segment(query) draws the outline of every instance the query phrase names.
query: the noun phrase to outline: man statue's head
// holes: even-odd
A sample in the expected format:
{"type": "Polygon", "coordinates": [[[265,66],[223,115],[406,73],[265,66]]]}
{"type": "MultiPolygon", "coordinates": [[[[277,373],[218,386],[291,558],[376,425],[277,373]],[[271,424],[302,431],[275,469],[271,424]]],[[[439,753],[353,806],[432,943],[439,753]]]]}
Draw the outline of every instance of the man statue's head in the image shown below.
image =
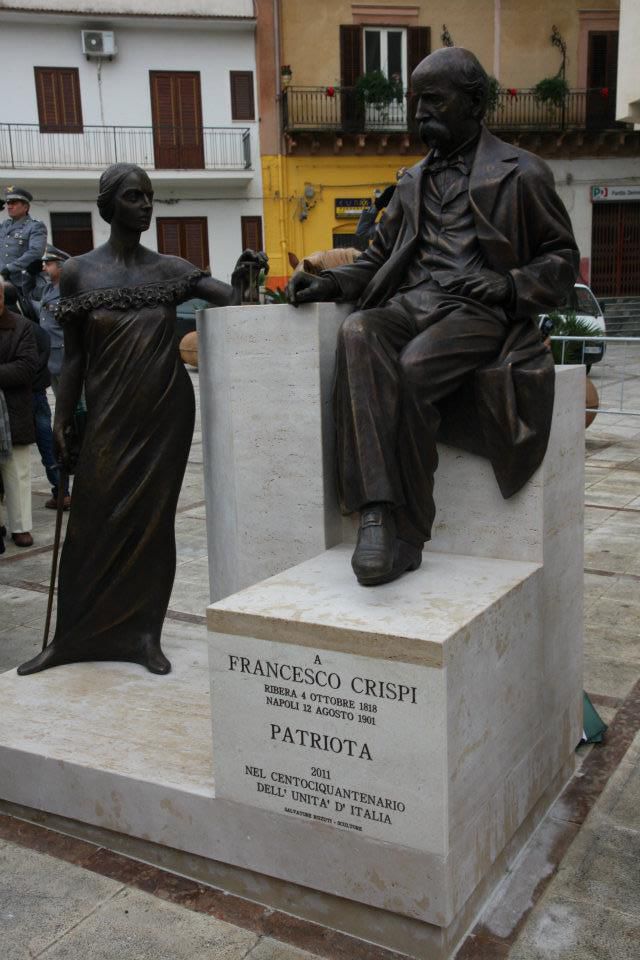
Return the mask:
{"type": "Polygon", "coordinates": [[[421,140],[431,147],[435,147],[447,154],[478,134],[486,108],[489,84],[489,78],[475,55],[466,49],[455,47],[445,47],[434,52],[421,61],[412,74],[411,85],[414,94],[417,98],[416,118],[419,124],[421,140]]]}

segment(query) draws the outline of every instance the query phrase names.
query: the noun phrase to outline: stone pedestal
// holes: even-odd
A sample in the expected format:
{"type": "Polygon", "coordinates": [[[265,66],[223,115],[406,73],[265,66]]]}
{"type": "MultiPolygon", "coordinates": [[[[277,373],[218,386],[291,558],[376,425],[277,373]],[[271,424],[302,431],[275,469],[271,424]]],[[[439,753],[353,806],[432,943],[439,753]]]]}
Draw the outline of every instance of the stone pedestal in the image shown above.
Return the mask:
{"type": "MultiPolygon", "coordinates": [[[[582,368],[558,368],[552,436],[544,463],[521,493],[504,502],[487,461],[444,447],[436,484],[437,524],[421,569],[392,584],[366,590],[357,584],[350,569],[351,546],[344,543],[215,603],[208,609],[216,797],[252,808],[304,831],[305,841],[282,849],[287,877],[298,884],[384,912],[373,942],[406,950],[390,918],[411,918],[422,932],[407,953],[420,958],[446,958],[573,768],[573,752],[581,733],[582,545],[584,374],[582,368]]],[[[359,936],[353,918],[329,923],[359,936]]],[[[325,516],[334,516],[335,500],[325,498],[325,516]]],[[[315,307],[316,315],[334,316],[328,307],[315,307]]],[[[303,903],[293,911],[306,915],[303,903]]]]}
{"type": "Polygon", "coordinates": [[[349,307],[318,303],[297,310],[287,305],[231,307],[207,310],[198,313],[201,406],[211,598],[216,600],[312,556],[342,540],[342,521],[337,506],[334,484],[334,447],[331,401],[336,332],[349,307]]]}

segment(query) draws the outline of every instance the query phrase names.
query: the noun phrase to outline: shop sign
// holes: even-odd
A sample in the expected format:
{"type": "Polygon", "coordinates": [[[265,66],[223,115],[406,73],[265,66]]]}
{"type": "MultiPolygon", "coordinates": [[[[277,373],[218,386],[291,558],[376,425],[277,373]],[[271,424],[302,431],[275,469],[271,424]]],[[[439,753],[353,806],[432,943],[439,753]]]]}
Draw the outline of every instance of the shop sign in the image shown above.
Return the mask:
{"type": "Polygon", "coordinates": [[[636,186],[621,186],[595,185],[591,187],[591,196],[592,202],[618,201],[629,201],[640,200],[640,185],[636,186]]]}
{"type": "Polygon", "coordinates": [[[359,218],[362,212],[370,206],[371,200],[365,197],[359,198],[335,198],[335,219],[346,219],[359,218]]]}

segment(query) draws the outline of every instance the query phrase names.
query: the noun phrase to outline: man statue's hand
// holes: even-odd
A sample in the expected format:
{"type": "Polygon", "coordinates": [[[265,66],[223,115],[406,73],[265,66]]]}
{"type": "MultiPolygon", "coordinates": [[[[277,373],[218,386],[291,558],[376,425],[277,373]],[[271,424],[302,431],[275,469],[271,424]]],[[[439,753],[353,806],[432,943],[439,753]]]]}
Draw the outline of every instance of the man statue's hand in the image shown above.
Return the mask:
{"type": "Polygon", "coordinates": [[[292,276],[286,288],[286,294],[288,302],[295,306],[304,303],[335,300],[339,293],[337,285],[332,278],[312,275],[301,271],[292,276]]]}
{"type": "Polygon", "coordinates": [[[487,271],[465,279],[455,287],[455,293],[486,304],[506,306],[511,297],[512,289],[511,284],[508,278],[492,271],[487,271]]]}

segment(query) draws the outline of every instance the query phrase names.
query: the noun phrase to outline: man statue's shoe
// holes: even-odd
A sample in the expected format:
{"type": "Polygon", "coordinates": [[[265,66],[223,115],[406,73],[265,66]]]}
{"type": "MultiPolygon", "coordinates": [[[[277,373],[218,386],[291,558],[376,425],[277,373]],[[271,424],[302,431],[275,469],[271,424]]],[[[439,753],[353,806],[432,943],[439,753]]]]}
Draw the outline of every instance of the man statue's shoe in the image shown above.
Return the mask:
{"type": "Polygon", "coordinates": [[[394,561],[394,548],[396,529],[391,510],[387,505],[378,503],[365,506],[361,511],[357,543],[352,559],[352,567],[359,582],[364,585],[372,585],[383,581],[392,573],[394,561]]]}
{"type": "Polygon", "coordinates": [[[393,561],[391,569],[389,572],[378,577],[358,581],[365,586],[373,586],[391,582],[407,572],[416,570],[420,567],[422,559],[422,548],[403,540],[396,538],[394,542],[393,557],[393,561]]]}

